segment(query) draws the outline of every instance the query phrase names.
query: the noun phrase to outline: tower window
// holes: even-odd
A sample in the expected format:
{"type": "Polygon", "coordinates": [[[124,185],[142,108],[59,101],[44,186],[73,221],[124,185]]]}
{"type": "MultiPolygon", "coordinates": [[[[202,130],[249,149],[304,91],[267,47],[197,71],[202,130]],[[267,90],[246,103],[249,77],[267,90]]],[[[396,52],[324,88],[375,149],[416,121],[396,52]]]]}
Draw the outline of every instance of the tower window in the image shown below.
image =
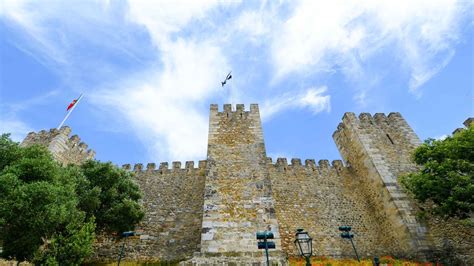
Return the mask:
{"type": "Polygon", "coordinates": [[[386,134],[386,135],[391,143],[391,144],[395,144],[394,143],[392,139],[389,135],[390,134],[386,134]]]}

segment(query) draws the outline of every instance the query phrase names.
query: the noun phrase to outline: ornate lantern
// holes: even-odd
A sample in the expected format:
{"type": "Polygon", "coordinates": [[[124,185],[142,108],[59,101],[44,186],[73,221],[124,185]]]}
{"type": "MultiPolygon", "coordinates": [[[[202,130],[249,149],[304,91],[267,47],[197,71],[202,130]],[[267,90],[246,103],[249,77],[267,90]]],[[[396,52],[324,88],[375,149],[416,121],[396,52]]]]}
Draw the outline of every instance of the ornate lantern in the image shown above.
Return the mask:
{"type": "Polygon", "coordinates": [[[297,229],[297,231],[295,235],[295,239],[294,243],[298,252],[300,256],[305,257],[307,266],[311,266],[310,259],[312,255],[312,238],[302,229],[297,229]]]}

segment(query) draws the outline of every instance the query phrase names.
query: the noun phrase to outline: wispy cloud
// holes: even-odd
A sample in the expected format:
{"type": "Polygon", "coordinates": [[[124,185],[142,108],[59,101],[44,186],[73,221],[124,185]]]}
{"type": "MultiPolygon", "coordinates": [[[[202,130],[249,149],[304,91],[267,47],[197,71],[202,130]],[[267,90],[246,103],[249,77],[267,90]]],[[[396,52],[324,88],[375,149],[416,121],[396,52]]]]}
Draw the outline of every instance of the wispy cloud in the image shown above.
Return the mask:
{"type": "Polygon", "coordinates": [[[20,102],[10,103],[4,102],[0,102],[0,105],[8,111],[5,112],[12,113],[17,113],[25,110],[39,105],[43,105],[47,104],[51,102],[53,97],[58,95],[59,94],[59,90],[55,89],[45,93],[45,94],[30,98],[20,102]]]}
{"type": "MultiPolygon", "coordinates": [[[[22,141],[28,132],[34,131],[30,124],[21,119],[22,115],[26,111],[30,109],[38,109],[39,106],[43,106],[48,104],[52,102],[54,97],[58,95],[59,91],[57,90],[52,90],[44,94],[37,96],[18,102],[9,102],[3,101],[0,97],[0,134],[5,133],[11,133],[11,138],[15,141],[22,141]]],[[[4,89],[0,87],[0,90],[4,89]]]]}
{"type": "Polygon", "coordinates": [[[93,99],[95,103],[104,105],[112,112],[118,112],[124,117],[149,149],[152,158],[176,160],[205,158],[208,115],[198,111],[199,102],[211,96],[219,87],[218,77],[222,69],[228,68],[224,57],[219,49],[210,43],[188,42],[181,39],[171,44],[174,46],[169,52],[163,54],[164,69],[145,75],[137,77],[130,80],[122,80],[116,85],[121,86],[118,90],[102,89],[93,99]]]}
{"type": "Polygon", "coordinates": [[[331,97],[326,86],[310,88],[309,84],[329,84],[305,78],[342,72],[355,92],[353,97],[360,103],[364,103],[370,91],[382,81],[387,71],[407,76],[405,82],[413,94],[419,95],[422,86],[448,64],[454,53],[454,47],[458,41],[460,23],[467,19],[473,3],[453,0],[384,2],[372,0],[354,1],[309,1],[287,2],[262,1],[256,4],[237,1],[223,2],[215,0],[203,1],[131,1],[76,2],[72,5],[61,2],[5,1],[0,12],[0,19],[19,32],[15,45],[38,61],[57,72],[67,86],[77,90],[86,86],[88,98],[112,120],[123,120],[148,148],[151,160],[174,160],[201,159],[205,157],[208,112],[202,108],[203,102],[218,101],[260,102],[263,120],[268,121],[284,110],[295,109],[305,110],[315,114],[331,111],[331,97]],[[225,92],[219,87],[220,81],[230,69],[236,75],[225,92]],[[381,58],[383,62],[394,61],[392,69],[370,68],[366,66],[381,58]]]}
{"type": "Polygon", "coordinates": [[[112,79],[126,71],[130,71],[129,67],[140,69],[151,60],[155,59],[154,54],[150,53],[151,49],[146,39],[146,32],[137,25],[129,22],[124,18],[128,7],[125,2],[115,2],[114,5],[99,1],[76,1],[72,4],[66,4],[60,1],[39,2],[27,0],[4,0],[2,4],[2,11],[0,11],[0,19],[8,29],[15,31],[17,35],[9,35],[9,42],[47,68],[59,74],[68,86],[75,88],[91,83],[95,84],[112,79]]]}
{"type": "Polygon", "coordinates": [[[280,112],[284,111],[288,109],[299,108],[299,109],[306,108],[310,110],[314,114],[316,114],[325,111],[329,112],[331,108],[330,101],[330,95],[325,94],[327,90],[326,86],[316,88],[310,88],[298,94],[294,95],[291,93],[287,93],[271,99],[266,100],[263,104],[261,108],[261,112],[262,120],[265,121],[271,119],[275,115],[280,112]]]}
{"type": "Polygon", "coordinates": [[[6,115],[4,114],[0,116],[0,134],[6,133],[10,133],[11,135],[11,139],[17,142],[19,142],[23,140],[27,133],[33,131],[31,127],[30,127],[25,123],[19,119],[11,115],[6,115]]]}
{"type": "Polygon", "coordinates": [[[138,1],[128,1],[129,8],[128,17],[131,21],[144,25],[148,30],[153,39],[155,44],[159,46],[164,45],[170,41],[170,34],[181,31],[185,26],[193,20],[197,20],[205,18],[206,13],[220,4],[217,0],[211,0],[189,1],[184,0],[172,1],[163,1],[158,4],[156,2],[150,1],[136,0],[138,1]]]}
{"type": "MultiPolygon", "coordinates": [[[[313,1],[298,1],[290,16],[274,34],[272,45],[272,57],[277,74],[280,78],[293,73],[306,73],[331,72],[340,68],[353,81],[365,80],[373,73],[363,73],[369,71],[363,67],[363,63],[369,61],[377,56],[386,56],[388,60],[397,60],[409,73],[409,85],[411,93],[419,93],[418,89],[450,61],[459,37],[460,22],[464,19],[471,19],[468,14],[472,7],[472,1],[454,1],[448,0],[434,1],[313,1]]],[[[360,90],[358,97],[365,94],[365,90],[360,90]]]]}

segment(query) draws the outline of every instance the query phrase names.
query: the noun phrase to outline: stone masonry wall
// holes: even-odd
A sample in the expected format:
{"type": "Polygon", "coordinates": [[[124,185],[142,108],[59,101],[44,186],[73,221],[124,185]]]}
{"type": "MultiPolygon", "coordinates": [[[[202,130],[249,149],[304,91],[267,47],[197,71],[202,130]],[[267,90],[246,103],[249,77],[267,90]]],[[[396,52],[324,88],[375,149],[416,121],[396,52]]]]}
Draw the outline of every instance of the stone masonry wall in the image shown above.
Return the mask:
{"type": "MultiPolygon", "coordinates": [[[[139,235],[135,237],[130,237],[126,246],[126,255],[125,260],[144,261],[164,261],[169,262],[187,259],[200,250],[202,215],[203,197],[206,161],[199,161],[199,167],[195,168],[193,162],[186,162],[185,167],[182,168],[181,162],[173,162],[170,170],[167,163],[161,163],[159,169],[155,169],[155,164],[149,163],[144,170],[142,164],[136,164],[133,169],[136,180],[143,194],[142,204],[145,210],[145,216],[143,220],[135,230],[139,235]]],[[[123,240],[113,237],[100,236],[96,244],[95,253],[90,260],[95,261],[111,262],[117,259],[123,240]]],[[[124,165],[124,169],[130,169],[130,165],[124,165]]]]}
{"type": "MultiPolygon", "coordinates": [[[[124,169],[134,171],[135,179],[143,194],[142,203],[145,210],[145,217],[135,231],[140,235],[128,238],[126,248],[126,259],[130,260],[153,261],[180,261],[191,257],[193,253],[200,250],[202,215],[206,161],[200,161],[198,167],[194,167],[194,162],[186,162],[183,168],[180,162],[173,162],[170,170],[167,163],[161,163],[158,170],[154,163],[149,163],[144,170],[142,164],[136,164],[132,170],[129,165],[123,165],[124,169]]],[[[93,159],[95,152],[87,149],[87,144],[80,142],[80,138],[76,135],[69,137],[71,130],[68,126],[64,126],[60,130],[52,129],[48,131],[43,130],[37,133],[30,132],[20,145],[25,146],[35,144],[46,146],[52,153],[55,159],[65,165],[70,163],[79,164],[88,159],[93,159]]],[[[99,235],[95,244],[95,252],[89,261],[110,262],[117,259],[122,243],[121,239],[114,236],[99,235]]]]}
{"type": "MultiPolygon", "coordinates": [[[[143,194],[142,203],[145,209],[145,217],[136,230],[138,235],[127,239],[125,260],[174,262],[188,260],[181,265],[264,265],[263,252],[256,249],[255,232],[269,230],[274,233],[277,249],[271,252],[272,262],[285,266],[285,256],[295,256],[293,242],[296,228],[304,228],[313,238],[313,251],[316,256],[354,257],[350,241],[340,238],[339,225],[350,225],[355,236],[354,242],[361,257],[390,255],[401,258],[427,258],[431,253],[453,255],[452,265],[468,265],[473,263],[474,234],[472,228],[458,221],[429,219],[426,226],[416,219],[416,204],[403,190],[397,182],[398,175],[417,170],[409,155],[421,142],[399,113],[369,115],[364,112],[357,117],[352,113],[346,113],[333,136],[337,146],[345,162],[321,160],[316,164],[314,160],[306,160],[304,166],[298,158],[289,163],[281,157],[274,164],[266,154],[258,106],[253,104],[247,112],[242,104],[233,111],[231,105],[224,105],[224,110],[219,113],[217,105],[211,105],[207,159],[195,167],[193,162],[186,162],[184,168],[180,162],[161,163],[158,169],[152,162],[144,169],[142,164],[124,165],[125,169],[132,171],[143,194]]],[[[94,157],[94,152],[75,135],[70,138],[71,128],[62,126],[61,130],[30,132],[21,145],[41,144],[49,148],[55,159],[63,164],[78,164],[94,157]]],[[[101,235],[95,245],[95,252],[90,261],[112,262],[116,260],[123,241],[118,237],[101,235]]]]}
{"type": "Polygon", "coordinates": [[[60,130],[52,129],[49,131],[42,130],[37,133],[31,131],[20,145],[25,146],[36,144],[46,146],[56,160],[64,165],[71,164],[79,164],[89,159],[93,159],[95,155],[94,151],[89,149],[87,144],[80,141],[80,138],[76,135],[69,137],[71,130],[68,126],[63,126],[60,130]]]}
{"type": "Polygon", "coordinates": [[[430,248],[430,244],[426,235],[426,227],[416,220],[416,210],[414,205],[400,187],[397,180],[399,175],[417,169],[410,161],[410,154],[420,141],[399,113],[392,113],[387,117],[382,114],[376,114],[374,118],[370,114],[362,113],[358,118],[352,113],[346,113],[333,136],[341,155],[357,176],[361,177],[361,193],[375,205],[377,211],[373,213],[381,223],[386,232],[389,231],[393,236],[392,240],[396,243],[390,251],[397,257],[415,257],[419,259],[425,258],[430,248]]]}
{"type": "MultiPolygon", "coordinates": [[[[239,104],[233,112],[231,105],[224,105],[224,111],[219,113],[217,105],[211,105],[206,176],[204,196],[204,204],[201,243],[201,252],[198,257],[211,257],[215,254],[221,254],[226,257],[244,256],[249,257],[249,261],[258,262],[262,261],[263,253],[257,249],[257,242],[255,235],[257,231],[271,230],[274,234],[278,253],[280,249],[278,222],[276,217],[268,171],[266,167],[266,155],[258,107],[257,105],[250,105],[250,111],[244,111],[244,106],[239,104]]],[[[197,258],[192,262],[199,263],[227,263],[229,259],[201,259],[197,258]]],[[[275,254],[275,249],[271,255],[275,254]]]]}
{"type": "Polygon", "coordinates": [[[303,166],[300,159],[292,159],[291,164],[287,164],[287,160],[280,157],[274,165],[269,158],[269,166],[277,217],[280,225],[280,233],[283,250],[288,254],[294,256],[295,252],[293,243],[296,229],[301,228],[305,229],[313,239],[313,252],[315,256],[342,257],[352,257],[354,253],[350,241],[341,238],[338,227],[344,225],[350,225],[354,234],[354,242],[360,255],[364,257],[370,257],[394,254],[398,247],[397,239],[390,228],[386,228],[385,217],[376,215],[380,211],[377,205],[365,196],[361,191],[364,185],[363,178],[355,175],[350,168],[344,167],[341,161],[337,160],[330,165],[327,160],[320,160],[318,165],[314,160],[306,160],[303,166]]]}

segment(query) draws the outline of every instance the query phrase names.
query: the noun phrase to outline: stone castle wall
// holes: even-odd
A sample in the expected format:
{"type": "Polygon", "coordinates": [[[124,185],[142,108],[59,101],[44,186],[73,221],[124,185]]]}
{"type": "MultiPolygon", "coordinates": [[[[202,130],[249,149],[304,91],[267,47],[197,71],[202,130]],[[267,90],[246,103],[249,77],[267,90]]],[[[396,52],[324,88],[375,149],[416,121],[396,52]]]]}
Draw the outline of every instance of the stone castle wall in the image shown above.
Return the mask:
{"type": "Polygon", "coordinates": [[[415,134],[398,113],[392,113],[387,117],[382,114],[376,114],[373,118],[370,114],[362,113],[357,117],[352,113],[346,113],[333,136],[342,156],[357,176],[363,177],[361,180],[360,193],[371,201],[377,211],[373,215],[378,218],[380,224],[388,236],[385,241],[389,243],[397,243],[389,250],[393,255],[416,258],[423,258],[430,247],[426,237],[426,228],[416,218],[416,211],[412,203],[400,187],[397,179],[400,174],[417,169],[410,159],[410,154],[420,142],[415,134]]]}
{"type": "MultiPolygon", "coordinates": [[[[253,104],[247,112],[242,104],[233,109],[231,105],[224,105],[224,111],[219,111],[217,105],[211,105],[207,159],[195,167],[193,162],[167,164],[162,162],[159,167],[151,163],[144,168],[142,164],[136,164],[132,170],[129,164],[122,167],[135,173],[135,179],[144,195],[142,202],[145,209],[145,217],[136,230],[139,235],[129,238],[126,247],[126,260],[153,261],[187,261],[188,265],[227,264],[264,265],[263,252],[256,249],[255,232],[269,229],[276,235],[277,250],[270,253],[273,261],[283,265],[285,256],[295,256],[293,242],[296,228],[305,228],[313,238],[313,255],[342,258],[354,256],[350,241],[340,238],[339,225],[351,225],[355,235],[354,242],[360,255],[366,257],[389,255],[401,258],[425,259],[449,250],[462,262],[474,262],[470,247],[474,245],[473,228],[454,221],[431,220],[423,222],[416,218],[417,205],[402,189],[397,181],[398,175],[418,169],[410,160],[410,153],[420,144],[420,140],[399,113],[369,115],[346,113],[333,136],[344,162],[321,160],[316,164],[314,160],[306,160],[302,165],[301,160],[278,158],[274,163],[266,154],[258,106],[253,104]]],[[[64,164],[73,163],[78,164],[93,157],[94,153],[76,136],[68,137],[71,131],[68,127],[28,134],[22,145],[40,144],[47,146],[57,160],[64,164]]],[[[99,236],[92,261],[115,261],[123,240],[112,236],[99,236]]]]}
{"type": "Polygon", "coordinates": [[[321,160],[316,165],[314,160],[307,160],[303,166],[299,159],[292,159],[291,164],[287,164],[287,159],[279,158],[276,163],[269,165],[274,198],[276,202],[276,211],[278,220],[280,224],[280,232],[284,251],[291,255],[296,255],[293,244],[296,228],[304,228],[313,238],[314,255],[340,258],[353,256],[352,246],[348,240],[340,237],[339,226],[350,225],[355,236],[354,241],[360,255],[364,257],[372,257],[376,255],[393,254],[398,248],[398,243],[390,228],[384,228],[383,220],[378,215],[381,210],[361,192],[362,185],[360,177],[354,175],[350,168],[343,166],[342,162],[337,160],[330,165],[327,160],[321,160]]]}
{"type": "MultiPolygon", "coordinates": [[[[143,194],[142,204],[145,210],[145,217],[136,229],[137,236],[129,238],[125,249],[127,260],[150,261],[177,261],[192,257],[194,252],[199,252],[201,237],[202,211],[206,161],[200,161],[197,168],[192,161],[186,163],[184,167],[180,162],[173,162],[171,168],[165,163],[161,163],[157,170],[154,163],[149,163],[144,170],[142,164],[135,164],[132,170],[129,165],[124,165],[123,168],[134,172],[136,180],[143,194]]],[[[96,244],[96,252],[90,260],[95,261],[110,262],[117,258],[123,242],[115,237],[101,236],[96,244]]]]}
{"type": "Polygon", "coordinates": [[[234,111],[229,103],[228,105],[224,105],[224,110],[219,112],[217,105],[211,105],[210,114],[206,178],[205,182],[203,216],[200,254],[196,256],[188,263],[227,263],[233,261],[234,257],[246,258],[250,261],[260,261],[263,253],[257,249],[256,232],[268,230],[273,232],[277,248],[270,253],[277,261],[281,248],[278,223],[275,213],[274,204],[268,170],[266,166],[266,154],[258,106],[252,104],[249,111],[244,111],[244,105],[238,104],[234,111]],[[225,258],[214,258],[218,255],[225,258]]]}
{"type": "Polygon", "coordinates": [[[87,144],[81,141],[78,135],[69,136],[72,130],[67,126],[63,126],[60,130],[52,129],[50,131],[42,130],[37,133],[33,132],[30,132],[20,145],[24,146],[38,144],[48,147],[55,159],[65,165],[70,164],[79,164],[89,159],[93,159],[95,155],[94,151],[88,148],[87,144]]]}

